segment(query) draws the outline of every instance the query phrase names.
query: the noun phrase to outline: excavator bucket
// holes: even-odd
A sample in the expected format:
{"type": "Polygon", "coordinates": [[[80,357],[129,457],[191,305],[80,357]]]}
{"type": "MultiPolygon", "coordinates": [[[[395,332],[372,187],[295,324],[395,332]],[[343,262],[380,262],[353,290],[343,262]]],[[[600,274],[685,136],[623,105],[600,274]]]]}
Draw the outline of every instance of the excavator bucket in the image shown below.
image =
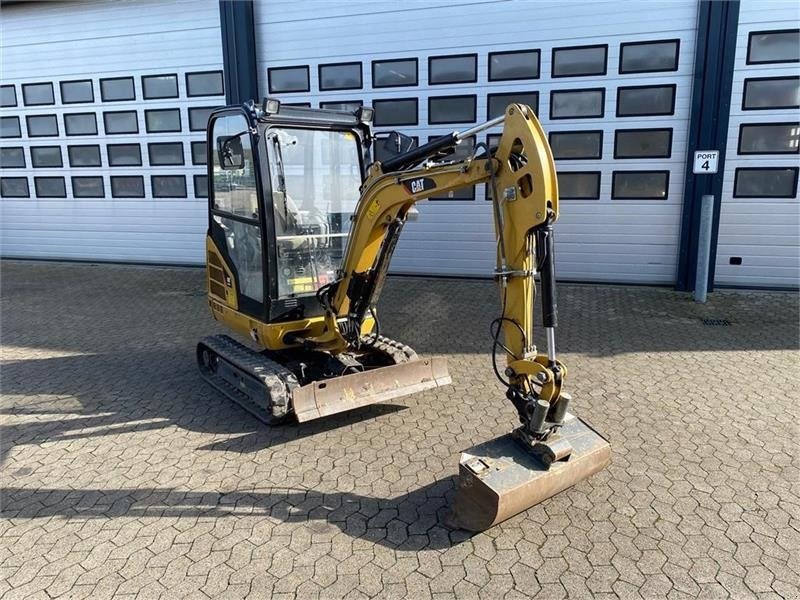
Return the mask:
{"type": "Polygon", "coordinates": [[[567,459],[553,461],[549,467],[534,456],[530,449],[524,447],[509,434],[471,448],[463,452],[460,460],[458,485],[454,504],[448,520],[450,526],[471,531],[483,531],[537,504],[574,485],[606,467],[610,461],[611,450],[609,442],[587,424],[573,415],[568,414],[558,435],[573,448],[567,459]]]}
{"type": "Polygon", "coordinates": [[[441,358],[420,359],[367,371],[311,383],[293,390],[292,399],[295,414],[298,421],[303,422],[350,410],[371,404],[384,402],[410,394],[451,383],[445,359],[441,358]]]}

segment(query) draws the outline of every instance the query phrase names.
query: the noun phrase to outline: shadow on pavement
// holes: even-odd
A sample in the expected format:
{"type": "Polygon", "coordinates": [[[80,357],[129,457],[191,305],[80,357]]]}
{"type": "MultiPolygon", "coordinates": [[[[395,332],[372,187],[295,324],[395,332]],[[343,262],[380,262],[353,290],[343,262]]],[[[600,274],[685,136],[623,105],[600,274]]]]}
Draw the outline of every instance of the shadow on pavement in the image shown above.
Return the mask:
{"type": "Polygon", "coordinates": [[[470,538],[472,534],[459,530],[451,530],[442,524],[456,488],[454,475],[391,499],[375,498],[347,492],[321,493],[313,490],[275,489],[248,492],[184,491],[169,488],[105,489],[35,489],[8,487],[0,490],[2,505],[0,516],[10,519],[31,519],[57,516],[67,518],[162,517],[261,517],[287,523],[323,522],[336,527],[347,535],[398,550],[444,549],[470,538]]]}
{"type": "Polygon", "coordinates": [[[71,356],[9,362],[2,365],[2,389],[4,400],[0,414],[19,416],[42,415],[42,418],[0,426],[0,465],[14,445],[103,436],[175,426],[195,432],[241,435],[202,446],[200,450],[233,451],[243,453],[254,452],[404,410],[405,406],[397,404],[375,404],[304,424],[290,423],[273,427],[264,424],[201,380],[195,366],[193,353],[189,356],[172,351],[155,349],[149,352],[128,352],[117,354],[71,356]],[[44,420],[49,415],[56,418],[44,420]]]}

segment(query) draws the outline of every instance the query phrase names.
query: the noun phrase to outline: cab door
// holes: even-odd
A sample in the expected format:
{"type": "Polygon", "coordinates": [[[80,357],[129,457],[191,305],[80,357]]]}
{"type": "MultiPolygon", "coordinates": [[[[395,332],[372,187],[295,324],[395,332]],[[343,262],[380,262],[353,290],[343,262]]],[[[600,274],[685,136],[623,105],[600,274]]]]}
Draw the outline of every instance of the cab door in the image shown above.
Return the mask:
{"type": "Polygon", "coordinates": [[[239,311],[262,321],[266,314],[264,265],[264,243],[261,226],[261,207],[259,199],[258,170],[253,148],[254,144],[249,118],[243,111],[233,110],[213,114],[208,139],[210,159],[209,164],[210,177],[209,194],[209,233],[234,276],[239,311]]]}

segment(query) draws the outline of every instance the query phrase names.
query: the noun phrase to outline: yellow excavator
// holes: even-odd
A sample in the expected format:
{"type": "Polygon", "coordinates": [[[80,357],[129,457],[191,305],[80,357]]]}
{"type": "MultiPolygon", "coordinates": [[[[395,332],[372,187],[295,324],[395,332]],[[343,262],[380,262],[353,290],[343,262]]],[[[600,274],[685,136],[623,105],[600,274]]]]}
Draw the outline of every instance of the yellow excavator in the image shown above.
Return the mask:
{"type": "Polygon", "coordinates": [[[196,346],[199,370],[206,381],[268,424],[311,420],[451,383],[444,358],[419,358],[411,347],[382,335],[376,308],[395,246],[405,223],[416,215],[415,203],[483,182],[491,194],[497,242],[497,266],[494,276],[500,288],[501,314],[490,324],[493,368],[521,422],[510,434],[463,451],[460,462],[458,488],[449,523],[471,531],[484,530],[577,483],[606,466],[611,458],[609,442],[569,411],[570,397],[563,389],[568,370],[557,358],[555,340],[557,320],[553,225],[558,216],[558,188],[552,154],[539,121],[529,106],[510,103],[503,116],[461,132],[454,132],[417,147],[411,138],[396,131],[381,139],[371,133],[372,109],[366,106],[350,112],[284,106],[269,97],[262,102],[220,109],[211,114],[207,130],[209,221],[206,243],[208,300],[213,318],[252,342],[249,347],[223,334],[205,338],[196,346]],[[535,275],[539,275],[547,349],[540,354],[533,343],[535,275]],[[481,132],[502,125],[502,133],[496,146],[478,142],[465,156],[461,150],[481,132]],[[505,355],[505,366],[498,366],[498,353],[505,355]]]}

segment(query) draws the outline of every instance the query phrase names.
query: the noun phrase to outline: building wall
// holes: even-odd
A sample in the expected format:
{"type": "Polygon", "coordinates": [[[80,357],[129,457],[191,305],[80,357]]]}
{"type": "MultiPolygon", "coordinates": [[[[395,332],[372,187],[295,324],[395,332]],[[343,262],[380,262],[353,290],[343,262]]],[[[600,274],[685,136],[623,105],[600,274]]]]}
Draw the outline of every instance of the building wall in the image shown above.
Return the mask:
{"type": "MultiPolygon", "coordinates": [[[[189,110],[224,104],[224,95],[188,97],[186,74],[223,69],[218,2],[211,0],[148,0],[135,2],[27,3],[3,7],[0,23],[2,86],[13,86],[17,105],[2,107],[2,116],[20,119],[20,138],[3,138],[3,197],[0,207],[3,256],[18,257],[91,259],[145,262],[202,263],[204,256],[204,233],[207,221],[205,199],[201,197],[205,166],[193,164],[191,142],[204,142],[204,132],[191,130],[189,110]],[[181,131],[148,133],[146,110],[178,109],[181,131]],[[99,80],[108,78],[132,78],[135,99],[103,102],[99,80]],[[144,99],[142,77],[164,74],[176,76],[165,80],[166,88],[177,83],[177,98],[144,99]],[[141,166],[109,166],[109,145],[136,144],[141,152],[141,166]],[[104,123],[104,113],[134,110],[137,133],[110,134],[104,123]],[[65,105],[60,82],[90,80],[94,101],[65,105]],[[53,103],[26,106],[22,86],[41,83],[53,85],[53,103]],[[102,197],[77,199],[72,186],[74,177],[102,178],[102,197]],[[55,115],[58,135],[31,138],[27,117],[55,115]],[[79,119],[69,115],[88,113],[96,121],[96,135],[65,135],[65,116],[75,132],[79,119]],[[99,151],[100,166],[70,168],[70,146],[99,146],[98,150],[72,150],[91,162],[99,151]],[[176,143],[181,146],[154,146],[155,160],[182,163],[153,167],[147,150],[150,143],[176,143]],[[41,164],[50,164],[60,152],[63,167],[33,167],[31,148],[41,164]],[[20,152],[9,148],[22,148],[25,168],[8,167],[20,152]],[[31,197],[17,198],[7,196],[21,190],[23,178],[31,197]],[[63,180],[64,198],[42,197],[49,193],[60,194],[63,180]],[[116,197],[112,195],[140,195],[144,197],[116,197]],[[157,179],[176,175],[178,179],[157,179]]],[[[97,178],[76,180],[79,193],[99,193],[97,178]]],[[[89,87],[66,87],[66,99],[81,98],[74,95],[89,87]]],[[[34,133],[48,124],[34,118],[31,124],[34,133]]],[[[32,102],[43,89],[27,87],[32,102]]],[[[121,126],[125,117],[105,116],[121,126]]],[[[202,111],[191,114],[195,121],[202,121],[202,111]]],[[[197,78],[192,79],[193,91],[198,91],[197,78]]],[[[173,95],[169,89],[155,95],[173,95]]],[[[118,161],[120,150],[111,149],[118,161]]],[[[4,87],[6,101],[11,89],[4,87]]]]}
{"type": "MultiPolygon", "coordinates": [[[[600,132],[599,154],[591,158],[557,160],[564,200],[557,233],[559,275],[564,279],[631,282],[672,283],[675,279],[689,122],[697,17],[697,0],[643,3],[591,1],[565,3],[487,0],[464,0],[458,3],[386,2],[351,4],[322,1],[255,0],[258,74],[262,94],[309,105],[355,101],[376,105],[379,120],[396,114],[386,100],[409,99],[417,102],[413,124],[379,125],[377,131],[401,130],[423,141],[486,120],[490,100],[502,101],[498,94],[538,94],[538,115],[550,134],[600,132]],[[620,51],[630,43],[679,40],[676,69],[630,73],[620,72],[620,51]],[[617,116],[619,88],[675,85],[674,103],[666,115],[617,116]],[[603,45],[607,66],[600,74],[560,77],[554,71],[554,50],[586,45],[603,45]],[[602,113],[596,117],[556,119],[551,113],[555,93],[587,89],[603,89],[602,113]],[[655,129],[669,130],[668,152],[641,158],[620,158],[615,138],[629,130],[655,129]],[[537,51],[537,76],[503,81],[489,78],[490,53],[537,51]],[[429,58],[475,54],[474,76],[463,82],[435,83],[429,70],[429,58]],[[378,87],[373,80],[373,62],[415,58],[417,82],[410,86],[378,87]],[[653,198],[613,193],[613,181],[625,181],[627,171],[668,172],[668,185],[656,184],[653,198]],[[355,89],[321,90],[319,66],[355,62],[362,82],[355,89]],[[308,67],[307,91],[272,91],[271,69],[308,67]],[[595,198],[571,199],[565,192],[582,172],[591,183],[598,181],[595,198]],[[453,95],[474,106],[474,115],[454,120],[453,95]]],[[[207,96],[189,96],[186,74],[222,71],[219,3],[211,0],[148,0],[113,2],[81,2],[4,4],[0,32],[4,135],[0,160],[0,252],[2,256],[202,264],[206,216],[202,122],[207,109],[225,103],[221,88],[207,96]],[[181,131],[148,132],[148,111],[178,109],[181,131]],[[131,78],[135,95],[129,100],[103,101],[101,79],[131,78]],[[177,87],[177,97],[145,98],[143,83],[160,74],[177,87]],[[115,166],[108,153],[121,144],[138,147],[142,165],[115,166]],[[135,133],[112,133],[103,119],[119,120],[119,111],[134,113],[135,133]],[[79,119],[95,122],[96,132],[68,136],[64,126],[79,119]],[[57,134],[37,138],[30,134],[49,123],[35,117],[54,117],[57,134]],[[79,89],[91,89],[92,97],[86,102],[65,103],[79,89]],[[157,165],[148,152],[165,153],[173,164],[157,165]],[[99,159],[95,166],[77,166],[77,154],[99,159]],[[32,104],[50,85],[53,103],[32,104]],[[88,80],[83,88],[60,84],[88,80]]],[[[785,153],[739,153],[740,130],[758,123],[797,123],[796,105],[748,110],[742,104],[747,79],[797,76],[797,62],[755,63],[746,59],[751,32],[798,28],[798,12],[790,2],[742,0],[716,266],[717,284],[797,287],[800,283],[800,212],[796,186],[781,198],[735,194],[736,173],[746,168],[796,168],[798,126],[785,153]]],[[[407,226],[393,261],[394,272],[486,276],[493,270],[495,249],[490,208],[483,185],[465,196],[423,202],[420,220],[407,226]]],[[[764,190],[775,179],[764,176],[764,190]]]]}
{"type": "MultiPolygon", "coordinates": [[[[760,0],[742,0],[736,52],[727,153],[723,186],[715,278],[716,284],[743,286],[800,287],[800,198],[797,192],[797,172],[800,147],[800,70],[797,62],[783,60],[775,53],[786,50],[787,46],[768,34],[760,40],[752,40],[751,33],[798,29],[800,12],[795,3],[760,0]],[[783,78],[784,92],[762,99],[756,89],[750,88],[748,102],[744,104],[746,82],[757,82],[764,78],[783,78]],[[764,190],[763,195],[749,194],[745,184],[748,177],[759,177],[764,190]],[[779,128],[761,129],[752,127],[758,124],[782,124],[779,128]],[[748,63],[748,49],[753,42],[758,46],[748,63]],[[794,187],[777,186],[779,178],[794,187]],[[747,171],[763,168],[780,170],[759,172],[747,171]],[[734,189],[738,171],[740,179],[739,189],[734,189]],[[770,56],[758,54],[762,47],[770,56]],[[783,197],[769,197],[765,194],[778,194],[783,197]],[[762,62],[776,57],[777,62],[762,62]]],[[[795,41],[795,56],[798,49],[795,41]]]]}
{"type": "MultiPolygon", "coordinates": [[[[486,120],[489,94],[538,92],[538,114],[547,132],[602,131],[602,156],[585,160],[559,160],[556,164],[563,179],[565,173],[587,171],[600,175],[597,197],[585,200],[563,199],[557,234],[559,276],[565,279],[670,283],[675,280],[698,4],[693,0],[657,3],[611,2],[494,2],[443,4],[377,2],[362,10],[352,5],[318,2],[301,3],[273,0],[256,3],[257,54],[262,92],[292,103],[359,101],[376,105],[379,124],[382,99],[418,98],[415,124],[376,128],[379,132],[397,128],[426,142],[428,137],[448,133],[486,120]],[[677,69],[661,72],[619,73],[620,48],[622,43],[679,39],[677,69]],[[676,85],[674,106],[663,115],[617,117],[615,111],[620,87],[676,85]],[[670,128],[672,138],[667,158],[614,159],[616,130],[670,128]],[[608,49],[605,74],[556,78],[552,66],[554,48],[603,44],[608,49]],[[489,52],[535,49],[540,54],[538,78],[512,81],[490,81],[488,74],[489,52]],[[550,115],[552,92],[600,87],[605,95],[601,115],[595,118],[555,119],[550,115]],[[612,198],[612,180],[630,170],[668,172],[669,179],[656,198],[612,198]],[[477,53],[476,81],[434,85],[430,80],[429,57],[477,53]],[[418,61],[418,84],[406,87],[376,87],[372,79],[372,61],[415,57],[418,61]],[[475,115],[465,122],[433,124],[428,103],[431,97],[467,95],[475,99],[475,115]],[[330,91],[320,90],[319,64],[359,62],[362,84],[358,89],[330,91]],[[281,93],[270,87],[270,68],[308,66],[310,78],[308,91],[281,93]]],[[[470,199],[434,200],[421,204],[419,221],[406,227],[392,262],[396,272],[486,276],[493,271],[495,246],[490,207],[482,185],[470,199]]]]}

